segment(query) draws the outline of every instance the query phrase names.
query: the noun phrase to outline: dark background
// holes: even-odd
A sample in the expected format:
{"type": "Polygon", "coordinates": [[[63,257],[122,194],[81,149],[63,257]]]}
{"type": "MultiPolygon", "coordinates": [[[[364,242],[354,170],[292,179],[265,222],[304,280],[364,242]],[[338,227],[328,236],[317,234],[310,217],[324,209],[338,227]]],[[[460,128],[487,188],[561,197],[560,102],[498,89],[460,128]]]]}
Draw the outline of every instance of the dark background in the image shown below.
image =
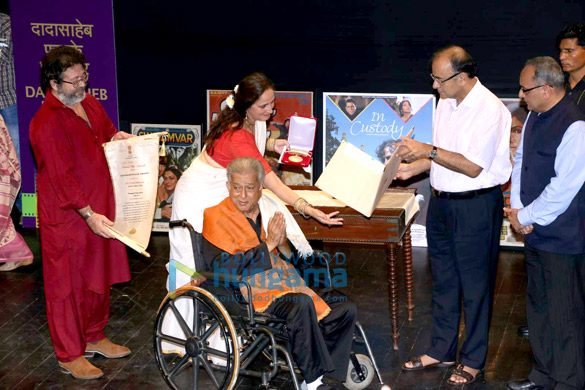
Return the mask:
{"type": "Polygon", "coordinates": [[[432,92],[428,61],[433,51],[449,43],[460,44],[473,55],[479,66],[479,76],[483,84],[502,97],[516,97],[518,76],[525,59],[540,55],[557,56],[554,37],[564,25],[585,20],[585,1],[524,0],[520,1],[335,1],[197,0],[193,1],[159,0],[113,0],[117,59],[120,128],[127,131],[131,122],[179,124],[206,124],[206,89],[232,89],[243,76],[254,71],[262,71],[272,78],[279,90],[306,90],[316,92],[314,114],[321,120],[321,92],[428,93],[432,92]]]}
{"type": "Polygon", "coordinates": [[[272,78],[280,90],[429,93],[431,89],[428,61],[433,51],[449,43],[461,44],[476,58],[482,82],[500,96],[516,96],[519,73],[525,60],[536,55],[556,55],[555,36],[565,24],[584,20],[584,1],[444,1],[440,2],[400,1],[234,1],[208,0],[202,1],[114,0],[114,10],[120,110],[122,120],[158,123],[199,123],[205,120],[205,90],[209,88],[232,88],[245,75],[253,71],[262,71],[272,78]]]}
{"type": "MultiPolygon", "coordinates": [[[[484,84],[500,97],[517,97],[518,76],[525,60],[538,55],[557,56],[555,37],[565,24],[585,20],[584,1],[381,1],[356,0],[352,1],[213,1],[114,0],[114,10],[121,127],[126,128],[129,122],[193,124],[206,123],[206,89],[232,89],[243,76],[254,71],[262,71],[272,78],[279,90],[315,90],[315,116],[322,120],[321,92],[428,93],[432,91],[428,62],[433,51],[449,43],[461,44],[473,55],[479,66],[479,77],[484,84]]],[[[321,147],[316,147],[314,168],[321,167],[321,147]]],[[[315,144],[321,145],[321,130],[315,144]]]]}

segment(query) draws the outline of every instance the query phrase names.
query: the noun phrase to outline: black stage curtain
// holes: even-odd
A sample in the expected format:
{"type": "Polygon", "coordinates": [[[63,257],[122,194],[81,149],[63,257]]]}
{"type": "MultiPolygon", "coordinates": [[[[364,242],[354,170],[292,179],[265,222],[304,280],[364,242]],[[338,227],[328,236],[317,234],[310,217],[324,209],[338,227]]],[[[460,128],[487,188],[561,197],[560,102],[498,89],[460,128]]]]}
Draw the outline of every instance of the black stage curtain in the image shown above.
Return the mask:
{"type": "MultiPolygon", "coordinates": [[[[205,124],[206,101],[205,90],[214,88],[231,89],[242,76],[253,71],[263,71],[274,80],[278,90],[315,90],[315,116],[322,117],[321,92],[328,91],[428,93],[432,91],[428,62],[433,51],[449,43],[461,44],[473,55],[479,66],[479,76],[484,84],[501,97],[516,97],[519,73],[526,59],[540,55],[557,56],[555,36],[565,24],[585,20],[585,6],[581,0],[552,3],[546,0],[492,1],[482,2],[460,1],[323,1],[315,0],[280,2],[261,0],[250,1],[214,0],[189,1],[155,0],[113,0],[115,25],[121,129],[127,130],[129,123],[205,124]]],[[[320,147],[315,156],[320,167],[320,147]]]]}

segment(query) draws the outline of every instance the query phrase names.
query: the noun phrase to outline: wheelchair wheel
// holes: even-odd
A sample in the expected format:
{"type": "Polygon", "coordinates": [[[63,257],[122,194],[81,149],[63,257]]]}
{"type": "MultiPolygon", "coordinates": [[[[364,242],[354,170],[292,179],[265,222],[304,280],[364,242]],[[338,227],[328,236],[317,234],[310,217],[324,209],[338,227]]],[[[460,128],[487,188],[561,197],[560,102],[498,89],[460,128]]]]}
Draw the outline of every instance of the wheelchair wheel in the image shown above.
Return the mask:
{"type": "Polygon", "coordinates": [[[365,377],[362,381],[359,377],[358,373],[352,361],[350,359],[346,380],[343,384],[347,389],[354,390],[359,390],[364,389],[368,387],[372,381],[374,377],[374,368],[370,358],[362,354],[356,354],[355,356],[365,377]]]}
{"type": "Polygon", "coordinates": [[[190,389],[214,389],[231,390],[235,386],[239,370],[240,360],[236,330],[230,316],[222,304],[210,292],[198,287],[192,287],[177,297],[170,293],[161,305],[155,322],[154,337],[154,347],[156,361],[164,379],[170,388],[177,390],[190,389]],[[163,321],[169,316],[177,321],[183,334],[179,336],[168,334],[163,329],[163,321]],[[176,346],[178,350],[168,351],[163,349],[163,342],[176,346]],[[184,316],[178,308],[189,308],[194,315],[184,316]]]}

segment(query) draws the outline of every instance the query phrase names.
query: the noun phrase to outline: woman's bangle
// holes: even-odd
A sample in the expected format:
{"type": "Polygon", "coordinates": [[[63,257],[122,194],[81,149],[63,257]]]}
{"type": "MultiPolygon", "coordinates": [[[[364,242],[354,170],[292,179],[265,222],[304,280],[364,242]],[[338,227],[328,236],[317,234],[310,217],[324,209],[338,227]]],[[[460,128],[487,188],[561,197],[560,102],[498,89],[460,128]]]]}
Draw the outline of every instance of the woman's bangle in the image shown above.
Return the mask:
{"type": "Polygon", "coordinates": [[[268,138],[266,145],[266,150],[269,151],[275,151],[275,139],[273,138],[268,138]]]}
{"type": "Polygon", "coordinates": [[[300,197],[294,202],[293,208],[298,212],[300,212],[300,208],[301,204],[305,203],[309,203],[304,198],[300,197]]]}
{"type": "Polygon", "coordinates": [[[305,201],[305,203],[301,205],[301,210],[299,210],[299,213],[305,218],[309,218],[310,216],[309,214],[305,214],[306,207],[313,207],[313,205],[305,201]]]}

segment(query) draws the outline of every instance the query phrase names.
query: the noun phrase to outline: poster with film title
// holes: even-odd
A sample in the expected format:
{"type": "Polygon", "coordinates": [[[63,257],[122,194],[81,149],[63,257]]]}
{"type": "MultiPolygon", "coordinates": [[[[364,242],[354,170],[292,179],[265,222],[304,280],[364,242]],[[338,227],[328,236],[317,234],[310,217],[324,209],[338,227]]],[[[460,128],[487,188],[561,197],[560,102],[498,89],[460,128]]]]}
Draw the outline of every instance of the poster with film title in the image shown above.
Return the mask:
{"type": "Polygon", "coordinates": [[[194,158],[198,156],[201,150],[202,144],[202,140],[201,125],[179,125],[132,123],[131,128],[132,134],[138,135],[142,135],[166,131],[169,133],[165,140],[165,156],[159,157],[158,183],[155,212],[153,220],[152,231],[159,232],[167,232],[172,210],[172,202],[176,185],[182,174],[190,165],[194,158]]]}
{"type": "MultiPolygon", "coordinates": [[[[309,117],[313,116],[313,92],[280,91],[276,91],[274,112],[270,122],[267,125],[268,136],[277,139],[286,139],[288,135],[289,116],[296,114],[309,117]]],[[[304,170],[303,168],[294,166],[279,164],[278,162],[279,154],[272,152],[265,152],[265,158],[275,172],[286,185],[312,185],[312,164],[304,170]]],[[[220,112],[226,106],[225,99],[233,92],[229,90],[207,90],[207,129],[209,130],[210,125],[218,116],[220,112]]]]}
{"type": "MultiPolygon", "coordinates": [[[[345,140],[359,148],[379,162],[386,164],[395,149],[394,145],[414,127],[412,138],[423,143],[432,143],[432,125],[435,107],[435,97],[431,94],[386,93],[382,94],[326,92],[323,95],[323,126],[325,130],[323,149],[324,161],[324,169],[342,141],[345,140]]],[[[427,172],[406,181],[394,181],[390,186],[416,188],[420,209],[411,228],[412,242],[413,246],[427,246],[426,237],[426,215],[430,193],[430,180],[427,172]]]]}
{"type": "MultiPolygon", "coordinates": [[[[517,98],[501,98],[500,100],[504,103],[511,113],[512,118],[510,138],[510,156],[513,164],[513,159],[520,142],[524,123],[528,114],[528,110],[524,101],[517,98]]],[[[500,237],[500,245],[503,247],[510,247],[515,248],[524,247],[524,237],[520,234],[515,233],[512,229],[508,218],[504,216],[500,237]]],[[[510,207],[510,200],[511,178],[507,183],[502,186],[505,207],[510,207]]]]}

